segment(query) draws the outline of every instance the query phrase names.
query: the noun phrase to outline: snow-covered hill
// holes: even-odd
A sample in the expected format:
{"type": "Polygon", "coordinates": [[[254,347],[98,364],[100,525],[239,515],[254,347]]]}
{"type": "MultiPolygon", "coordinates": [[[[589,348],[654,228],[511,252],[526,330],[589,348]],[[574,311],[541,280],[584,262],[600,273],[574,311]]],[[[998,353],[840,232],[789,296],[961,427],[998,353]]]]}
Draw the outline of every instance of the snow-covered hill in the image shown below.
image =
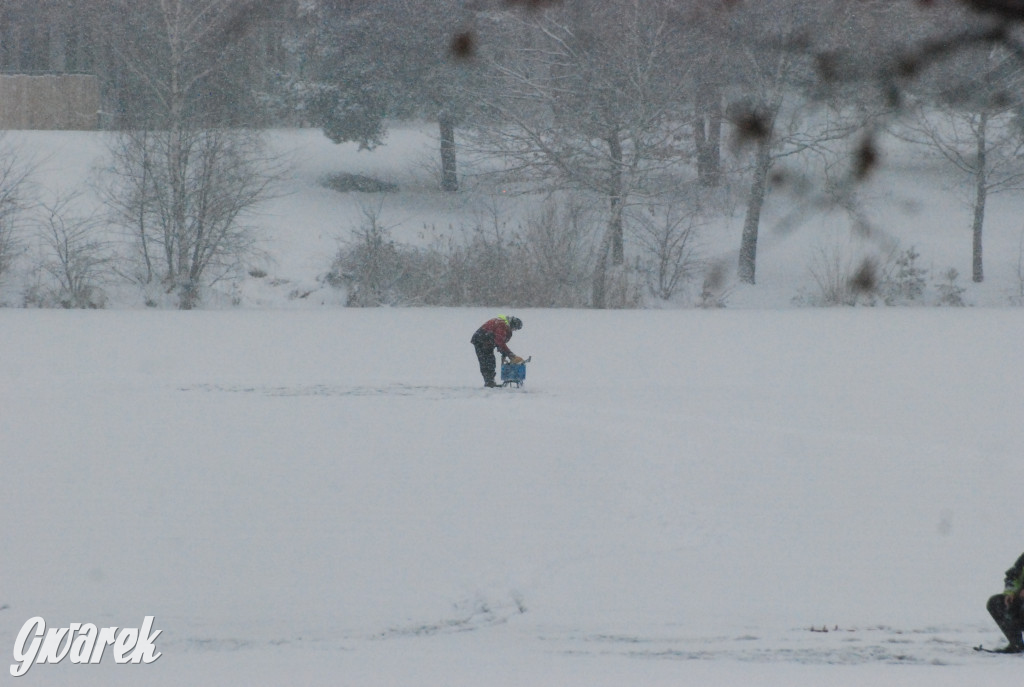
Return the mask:
{"type": "MultiPolygon", "coordinates": [[[[756,286],[738,285],[734,274],[743,221],[746,179],[737,175],[722,190],[714,212],[697,234],[698,256],[712,266],[725,266],[725,305],[732,308],[788,308],[817,302],[822,294],[819,279],[837,271],[851,272],[865,254],[892,268],[893,259],[911,248],[919,255],[916,264],[926,293],[919,303],[934,303],[951,267],[959,274],[953,286],[964,289],[963,302],[978,306],[1015,306],[1024,303],[1024,195],[1015,192],[989,196],[985,228],[985,283],[971,283],[971,184],[924,150],[886,138],[878,171],[856,189],[858,220],[871,226],[870,237],[857,232],[849,213],[822,206],[823,179],[805,179],[815,191],[806,194],[803,184],[781,184],[770,197],[764,211],[758,248],[756,286]]],[[[238,282],[222,282],[206,295],[205,308],[333,308],[344,302],[344,293],[322,281],[339,246],[373,213],[396,241],[423,245],[501,221],[512,231],[540,207],[541,198],[513,196],[478,182],[468,156],[463,160],[464,190],[454,195],[439,192],[435,132],[426,125],[395,124],[385,145],[369,153],[351,145],[334,145],[317,129],[278,130],[268,133],[270,147],[290,169],[277,195],[244,220],[258,228],[260,252],[238,282]],[[364,175],[397,184],[397,193],[338,193],[321,185],[326,176],[339,172],[364,175]]],[[[84,204],[95,206],[97,171],[107,163],[103,133],[8,131],[2,142],[36,167],[33,178],[44,201],[80,190],[84,204]]],[[[0,282],[0,303],[21,306],[26,289],[38,282],[41,257],[31,230],[20,239],[25,252],[14,271],[0,282]]],[[[105,285],[108,308],[142,308],[147,296],[137,287],[116,279],[105,285]]],[[[704,276],[697,272],[684,295],[669,307],[691,304],[704,276]]],[[[783,161],[777,171],[786,180],[804,172],[783,161]]],[[[129,245],[122,234],[111,234],[123,251],[129,245]]],[[[649,306],[666,306],[651,296],[649,306]]]]}

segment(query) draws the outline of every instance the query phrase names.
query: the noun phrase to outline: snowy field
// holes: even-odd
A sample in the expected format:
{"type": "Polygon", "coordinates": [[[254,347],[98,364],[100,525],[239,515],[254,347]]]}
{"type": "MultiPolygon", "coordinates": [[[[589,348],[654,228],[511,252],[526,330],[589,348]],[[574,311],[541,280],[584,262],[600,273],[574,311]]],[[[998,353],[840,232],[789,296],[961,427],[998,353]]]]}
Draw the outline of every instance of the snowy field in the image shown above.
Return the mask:
{"type": "Polygon", "coordinates": [[[275,685],[923,685],[1012,684],[1024,668],[1020,658],[977,654],[970,647],[1004,643],[983,607],[1024,545],[1011,529],[1024,481],[1020,414],[1024,313],[1017,308],[756,311],[524,311],[513,349],[534,356],[523,390],[482,390],[468,335],[491,311],[419,309],[180,312],[0,310],[0,434],[3,438],[0,631],[7,658],[22,623],[39,614],[54,628],[76,622],[135,627],[154,614],[161,659],[150,665],[37,665],[18,684],[275,685]]]}
{"type": "MultiPolygon", "coordinates": [[[[893,158],[861,192],[879,244],[892,240],[920,251],[932,294],[937,274],[955,266],[969,308],[795,308],[815,285],[807,267],[833,242],[849,241],[848,222],[833,215],[808,213],[794,232],[772,230],[790,208],[776,195],[767,209],[755,288],[730,284],[727,309],[707,311],[670,305],[638,311],[525,310],[512,349],[533,357],[524,389],[484,390],[468,340],[476,326],[506,308],[345,310],[343,294],[322,284],[333,254],[371,205],[403,242],[466,225],[482,210],[471,186],[456,196],[439,195],[430,171],[435,143],[419,129],[400,128],[372,155],[330,143],[317,131],[275,132],[271,141],[295,161],[285,193],[253,218],[264,234],[262,271],[191,312],[144,308],[140,291],[109,285],[109,310],[85,312],[0,308],[0,654],[11,663],[15,638],[27,619],[135,628],[154,615],[161,658],[151,665],[36,665],[16,685],[622,686],[627,685],[914,687],[1015,684],[1024,670],[1022,657],[978,654],[971,647],[1005,643],[983,607],[1024,545],[1012,528],[1024,489],[1022,404],[1024,317],[1021,275],[1022,197],[992,197],[986,227],[986,283],[970,284],[970,211],[955,191],[957,178],[915,159],[893,158]],[[327,191],[317,180],[339,169],[398,182],[402,192],[383,199],[327,191]]],[[[10,139],[37,158],[43,188],[80,188],[104,153],[96,134],[19,132],[10,139]]],[[[734,263],[742,206],[702,236],[703,256],[734,263]]],[[[31,246],[12,277],[0,285],[0,302],[16,307],[33,270],[31,246]]]]}

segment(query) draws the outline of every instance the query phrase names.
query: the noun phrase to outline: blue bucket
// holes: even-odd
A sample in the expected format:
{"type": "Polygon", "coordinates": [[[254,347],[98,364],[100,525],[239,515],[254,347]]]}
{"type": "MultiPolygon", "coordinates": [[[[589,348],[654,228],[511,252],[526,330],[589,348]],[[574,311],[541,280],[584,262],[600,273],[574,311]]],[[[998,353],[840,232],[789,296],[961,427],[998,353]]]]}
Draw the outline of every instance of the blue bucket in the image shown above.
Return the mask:
{"type": "Polygon", "coordinates": [[[525,380],[526,374],[526,367],[525,363],[516,364],[508,363],[501,364],[501,377],[502,385],[514,384],[517,386],[521,386],[525,380]]]}

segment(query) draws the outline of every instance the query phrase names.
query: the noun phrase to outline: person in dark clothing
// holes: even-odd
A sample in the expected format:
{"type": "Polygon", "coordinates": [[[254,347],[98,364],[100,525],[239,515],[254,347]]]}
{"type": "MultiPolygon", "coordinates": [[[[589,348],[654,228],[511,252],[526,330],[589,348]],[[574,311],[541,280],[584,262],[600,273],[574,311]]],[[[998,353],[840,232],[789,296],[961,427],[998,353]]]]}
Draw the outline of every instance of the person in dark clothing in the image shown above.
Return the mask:
{"type": "Polygon", "coordinates": [[[522,329],[522,321],[515,316],[499,315],[480,326],[472,336],[471,341],[474,347],[486,388],[499,386],[495,382],[496,364],[494,353],[496,348],[504,358],[508,358],[514,363],[521,363],[523,359],[514,354],[508,346],[507,342],[511,339],[513,332],[522,329]]]}
{"type": "Polygon", "coordinates": [[[1024,586],[1024,554],[1022,554],[1015,563],[1005,574],[1003,593],[992,596],[987,603],[987,609],[1009,642],[1008,646],[999,651],[1006,653],[1024,653],[1024,639],[1022,635],[1024,631],[1024,586]]]}

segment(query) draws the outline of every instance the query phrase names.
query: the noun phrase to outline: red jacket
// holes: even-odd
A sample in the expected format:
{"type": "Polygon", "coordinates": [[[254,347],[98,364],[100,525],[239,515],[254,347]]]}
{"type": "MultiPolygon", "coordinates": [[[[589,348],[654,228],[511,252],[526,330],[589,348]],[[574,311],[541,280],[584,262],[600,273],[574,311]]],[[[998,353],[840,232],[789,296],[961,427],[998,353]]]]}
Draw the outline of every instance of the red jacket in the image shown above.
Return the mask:
{"type": "Polygon", "coordinates": [[[507,344],[508,340],[511,339],[513,332],[507,321],[499,317],[487,321],[479,328],[474,336],[474,342],[482,337],[493,340],[493,344],[502,354],[511,358],[515,355],[509,348],[507,344]]]}

